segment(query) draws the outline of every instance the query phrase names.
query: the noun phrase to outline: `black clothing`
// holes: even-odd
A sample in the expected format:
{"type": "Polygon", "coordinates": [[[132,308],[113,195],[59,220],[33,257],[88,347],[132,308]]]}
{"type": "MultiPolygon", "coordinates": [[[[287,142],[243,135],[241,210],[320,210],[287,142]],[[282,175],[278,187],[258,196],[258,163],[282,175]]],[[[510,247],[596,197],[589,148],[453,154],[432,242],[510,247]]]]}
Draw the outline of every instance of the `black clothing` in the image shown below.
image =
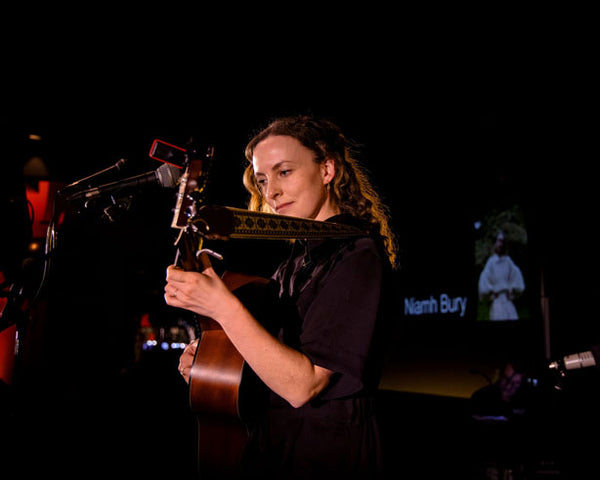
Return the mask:
{"type": "MultiPolygon", "coordinates": [[[[251,425],[246,458],[246,471],[260,478],[318,478],[342,475],[346,478],[375,478],[381,469],[380,446],[374,407],[374,397],[380,377],[381,364],[374,361],[375,338],[381,316],[380,301],[386,261],[382,256],[377,242],[371,237],[295,242],[289,260],[280,266],[272,278],[278,282],[280,300],[291,305],[294,314],[283,317],[279,338],[288,345],[302,352],[315,364],[334,372],[327,387],[308,404],[296,409],[273,392],[270,396],[270,407],[264,415],[251,425]]],[[[330,220],[340,222],[344,217],[339,216],[330,220]]]]}

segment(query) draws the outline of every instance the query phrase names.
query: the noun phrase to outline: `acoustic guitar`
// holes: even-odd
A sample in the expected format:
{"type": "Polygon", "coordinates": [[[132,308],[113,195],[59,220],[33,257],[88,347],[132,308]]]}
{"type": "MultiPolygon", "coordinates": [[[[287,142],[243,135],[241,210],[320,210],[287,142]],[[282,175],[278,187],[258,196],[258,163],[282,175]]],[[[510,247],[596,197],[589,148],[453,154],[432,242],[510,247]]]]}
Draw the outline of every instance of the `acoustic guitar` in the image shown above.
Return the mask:
{"type": "MultiPolygon", "coordinates": [[[[196,315],[198,346],[190,373],[189,396],[190,407],[198,419],[198,462],[203,478],[233,476],[238,471],[247,439],[246,423],[259,414],[267,399],[268,390],[240,355],[218,323],[209,318],[196,315]]],[[[207,255],[219,255],[202,247],[204,239],[260,239],[337,238],[366,235],[363,231],[352,226],[251,211],[230,207],[201,205],[207,183],[204,167],[212,161],[213,151],[211,146],[203,160],[188,154],[184,173],[181,177],[172,227],[180,229],[177,245],[176,264],[188,271],[202,271],[208,266],[207,255]]],[[[274,318],[280,315],[274,302],[275,286],[269,279],[227,271],[222,276],[222,280],[241,301],[254,317],[270,330],[274,318]]]]}

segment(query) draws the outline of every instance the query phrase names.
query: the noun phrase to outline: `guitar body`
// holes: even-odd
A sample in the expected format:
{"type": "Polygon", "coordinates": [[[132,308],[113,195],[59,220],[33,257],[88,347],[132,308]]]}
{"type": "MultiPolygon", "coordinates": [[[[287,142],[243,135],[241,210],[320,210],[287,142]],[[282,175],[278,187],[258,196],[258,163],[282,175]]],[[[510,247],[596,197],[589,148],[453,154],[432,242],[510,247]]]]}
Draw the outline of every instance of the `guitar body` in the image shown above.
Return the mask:
{"type": "MultiPolygon", "coordinates": [[[[208,478],[222,474],[234,475],[239,469],[247,439],[247,430],[245,424],[261,411],[268,399],[268,389],[248,366],[220,326],[210,318],[199,317],[200,332],[199,341],[190,375],[190,407],[197,417],[198,423],[198,461],[200,472],[208,478]]],[[[273,305],[269,279],[226,272],[222,277],[227,286],[259,321],[270,323],[265,317],[267,307],[273,305]]]]}

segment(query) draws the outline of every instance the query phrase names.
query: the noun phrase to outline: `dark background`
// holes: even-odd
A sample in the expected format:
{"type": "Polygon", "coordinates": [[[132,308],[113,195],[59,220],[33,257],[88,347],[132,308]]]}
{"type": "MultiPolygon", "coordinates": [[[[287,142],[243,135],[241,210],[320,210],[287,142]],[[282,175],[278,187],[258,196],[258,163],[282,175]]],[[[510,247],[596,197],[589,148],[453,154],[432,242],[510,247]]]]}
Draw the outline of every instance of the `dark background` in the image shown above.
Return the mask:
{"type": "MultiPolygon", "coordinates": [[[[532,319],[512,325],[480,325],[471,320],[404,319],[400,303],[393,361],[410,366],[413,358],[429,357],[440,362],[469,353],[469,357],[498,363],[515,358],[524,363],[530,374],[544,379],[546,361],[600,343],[595,294],[597,289],[595,156],[594,140],[598,99],[585,49],[585,31],[574,41],[521,27],[517,31],[531,33],[517,40],[512,29],[488,29],[483,21],[478,29],[411,30],[410,36],[385,24],[375,36],[321,37],[316,46],[275,41],[263,29],[264,38],[224,47],[225,30],[217,37],[197,39],[195,51],[163,45],[149,28],[136,45],[108,50],[91,43],[74,55],[78,35],[47,45],[39,40],[32,54],[21,53],[6,74],[10,84],[3,90],[1,185],[4,200],[20,193],[22,165],[35,153],[44,158],[51,180],[70,183],[128,157],[127,177],[159,167],[147,154],[155,137],[183,146],[190,139],[215,146],[216,156],[209,194],[210,203],[243,207],[246,197],[241,184],[244,145],[253,133],[275,116],[309,112],[332,119],[361,146],[361,156],[392,213],[401,248],[401,268],[396,277],[399,300],[405,291],[429,293],[431,289],[460,288],[472,282],[472,222],[478,213],[495,204],[516,201],[525,209],[529,227],[532,319]],[[550,329],[545,331],[539,306],[543,277],[550,303],[550,329]],[[30,133],[41,135],[40,143],[27,140],[30,133]],[[551,352],[544,350],[545,335],[550,337],[551,352]]],[[[135,360],[132,349],[140,314],[150,312],[155,323],[169,325],[176,317],[161,303],[165,266],[172,262],[176,232],[170,228],[174,191],[148,189],[136,195],[130,210],[113,223],[102,221],[99,208],[67,214],[39,313],[29,321],[9,407],[17,454],[11,458],[20,470],[78,472],[83,468],[112,471],[118,463],[124,474],[194,470],[194,421],[187,410],[185,387],[175,373],[176,354],[157,353],[135,360]]],[[[468,405],[450,396],[443,405],[418,393],[384,397],[390,416],[386,433],[396,441],[404,427],[416,438],[404,467],[417,472],[430,455],[449,463],[451,454],[441,454],[468,417],[468,405]],[[434,442],[423,430],[436,431],[434,442]]],[[[575,380],[548,428],[555,433],[580,401],[572,432],[592,429],[597,378],[591,373],[575,380]]],[[[230,266],[245,262],[266,275],[282,253],[272,245],[231,243],[223,247],[230,266]]],[[[22,224],[3,222],[3,262],[19,261],[22,224]]],[[[42,265],[38,257],[27,271],[31,296],[42,265]]],[[[544,458],[555,461],[553,448],[544,458]]]]}

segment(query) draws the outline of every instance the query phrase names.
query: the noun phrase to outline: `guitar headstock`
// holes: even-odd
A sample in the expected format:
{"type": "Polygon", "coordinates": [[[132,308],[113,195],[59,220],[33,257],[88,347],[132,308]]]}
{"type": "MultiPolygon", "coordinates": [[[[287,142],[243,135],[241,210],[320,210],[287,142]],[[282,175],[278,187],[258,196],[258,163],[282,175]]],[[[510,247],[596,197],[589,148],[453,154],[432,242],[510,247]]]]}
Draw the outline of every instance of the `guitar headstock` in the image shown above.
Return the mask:
{"type": "Polygon", "coordinates": [[[181,231],[176,243],[178,248],[177,262],[186,270],[201,270],[202,266],[196,253],[201,247],[202,238],[197,232],[197,228],[192,224],[192,220],[197,214],[203,199],[208,179],[207,171],[214,153],[213,147],[209,147],[204,158],[199,158],[195,155],[188,153],[184,173],[181,178],[171,227],[180,229],[181,231]]]}
{"type": "Polygon", "coordinates": [[[213,147],[209,147],[207,152],[204,158],[199,158],[194,155],[188,155],[187,162],[184,173],[181,177],[175,210],[171,226],[174,228],[185,228],[189,226],[191,220],[196,214],[202,202],[204,196],[207,183],[207,171],[213,157],[214,151],[213,147]]]}

